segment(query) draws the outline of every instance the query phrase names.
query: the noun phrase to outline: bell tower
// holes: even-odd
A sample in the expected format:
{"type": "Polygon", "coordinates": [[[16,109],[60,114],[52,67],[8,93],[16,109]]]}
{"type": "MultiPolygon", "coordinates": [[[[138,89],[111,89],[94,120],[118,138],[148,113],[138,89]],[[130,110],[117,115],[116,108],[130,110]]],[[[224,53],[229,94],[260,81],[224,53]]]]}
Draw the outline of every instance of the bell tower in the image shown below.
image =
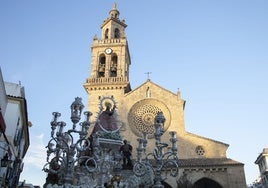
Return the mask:
{"type": "Polygon", "coordinates": [[[103,96],[113,96],[117,102],[126,93],[131,91],[129,80],[129,67],[131,63],[127,39],[126,40],[125,29],[127,26],[124,20],[119,20],[119,12],[117,8],[115,3],[109,13],[109,17],[105,19],[101,25],[101,38],[97,38],[97,36],[94,36],[92,45],[91,46],[91,66],[89,78],[86,79],[86,83],[83,85],[86,90],[88,94],[88,108],[93,114],[93,118],[95,118],[94,114],[98,111],[98,103],[99,99],[103,96]]]}

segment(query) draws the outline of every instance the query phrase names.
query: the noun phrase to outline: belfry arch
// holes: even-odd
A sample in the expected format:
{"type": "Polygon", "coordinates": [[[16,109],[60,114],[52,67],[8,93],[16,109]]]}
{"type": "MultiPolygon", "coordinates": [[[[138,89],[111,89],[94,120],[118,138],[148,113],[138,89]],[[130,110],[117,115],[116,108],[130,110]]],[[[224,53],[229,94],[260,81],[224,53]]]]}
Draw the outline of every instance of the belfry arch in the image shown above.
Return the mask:
{"type": "Polygon", "coordinates": [[[114,33],[114,38],[120,38],[120,30],[117,28],[115,28],[114,33]]]}
{"type": "Polygon", "coordinates": [[[106,59],[105,55],[101,55],[99,58],[98,71],[98,77],[104,77],[105,75],[105,69],[106,63],[106,59]]]}
{"type": "Polygon", "coordinates": [[[113,55],[111,59],[110,75],[112,77],[117,77],[117,71],[118,59],[117,55],[113,55]]]}

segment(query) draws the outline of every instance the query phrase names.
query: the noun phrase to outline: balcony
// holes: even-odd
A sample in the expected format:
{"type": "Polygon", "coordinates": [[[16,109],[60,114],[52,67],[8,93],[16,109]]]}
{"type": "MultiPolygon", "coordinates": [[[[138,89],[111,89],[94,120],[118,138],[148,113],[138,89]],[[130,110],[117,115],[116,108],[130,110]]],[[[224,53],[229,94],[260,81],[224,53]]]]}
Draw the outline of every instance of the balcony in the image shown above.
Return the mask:
{"type": "Polygon", "coordinates": [[[85,84],[95,85],[96,84],[124,84],[128,82],[128,78],[126,77],[103,77],[99,78],[89,78],[87,79],[85,84]]]}
{"type": "Polygon", "coordinates": [[[115,38],[111,39],[102,39],[104,40],[98,39],[94,39],[93,41],[93,45],[91,46],[99,45],[97,46],[102,45],[108,44],[106,45],[117,44],[125,44],[127,43],[125,38],[115,38]]]}

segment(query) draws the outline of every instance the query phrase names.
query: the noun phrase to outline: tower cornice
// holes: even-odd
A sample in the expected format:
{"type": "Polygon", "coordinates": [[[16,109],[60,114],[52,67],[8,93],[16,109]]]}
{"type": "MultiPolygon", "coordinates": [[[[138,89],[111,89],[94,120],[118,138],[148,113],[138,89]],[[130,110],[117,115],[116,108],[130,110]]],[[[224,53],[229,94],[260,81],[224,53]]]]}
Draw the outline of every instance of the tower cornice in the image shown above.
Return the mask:
{"type": "Polygon", "coordinates": [[[121,25],[125,28],[127,27],[127,24],[123,23],[125,22],[125,20],[121,20],[114,18],[107,18],[106,21],[105,19],[101,25],[101,29],[108,23],[111,21],[113,21],[121,25]]]}

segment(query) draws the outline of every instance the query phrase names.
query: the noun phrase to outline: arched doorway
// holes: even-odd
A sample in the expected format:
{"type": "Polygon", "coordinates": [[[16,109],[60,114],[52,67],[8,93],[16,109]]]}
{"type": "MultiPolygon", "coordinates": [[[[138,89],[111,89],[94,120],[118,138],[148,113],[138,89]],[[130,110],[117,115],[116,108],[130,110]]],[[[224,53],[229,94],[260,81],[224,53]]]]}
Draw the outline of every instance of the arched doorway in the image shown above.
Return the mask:
{"type": "Polygon", "coordinates": [[[199,180],[194,183],[194,187],[197,188],[222,188],[222,186],[220,184],[213,180],[208,178],[203,178],[199,180]]]}

